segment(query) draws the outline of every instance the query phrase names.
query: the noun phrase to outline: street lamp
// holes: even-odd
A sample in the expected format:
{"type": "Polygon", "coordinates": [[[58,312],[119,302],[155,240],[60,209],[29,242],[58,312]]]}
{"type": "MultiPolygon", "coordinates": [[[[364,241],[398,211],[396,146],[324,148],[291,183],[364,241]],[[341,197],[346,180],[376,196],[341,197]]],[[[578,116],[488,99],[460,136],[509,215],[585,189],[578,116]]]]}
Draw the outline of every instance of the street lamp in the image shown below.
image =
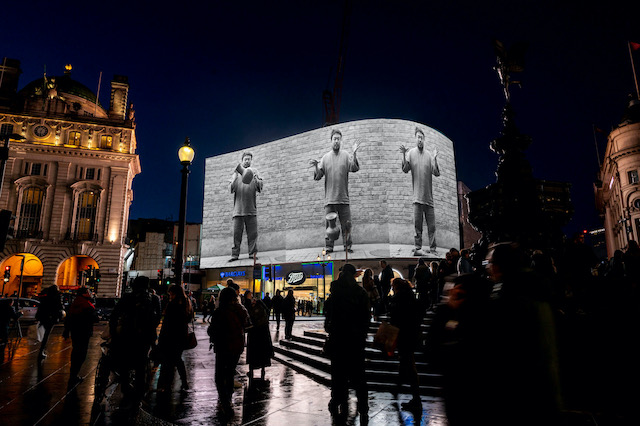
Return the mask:
{"type": "Polygon", "coordinates": [[[178,155],[180,162],[183,166],[182,171],[179,218],[178,235],[176,246],[175,255],[174,274],[177,285],[182,285],[183,278],[182,274],[183,264],[184,236],[186,220],[186,207],[188,175],[190,172],[189,167],[193,160],[195,153],[193,149],[190,145],[190,140],[187,136],[185,139],[184,145],[178,150],[178,155]]]}
{"type": "MultiPolygon", "coordinates": [[[[323,273],[323,303],[326,299],[326,275],[325,271],[326,265],[326,261],[330,261],[332,256],[325,251],[327,250],[323,250],[321,256],[320,255],[317,257],[317,261],[321,262],[323,273]]],[[[324,311],[324,306],[323,309],[324,311]]]]}

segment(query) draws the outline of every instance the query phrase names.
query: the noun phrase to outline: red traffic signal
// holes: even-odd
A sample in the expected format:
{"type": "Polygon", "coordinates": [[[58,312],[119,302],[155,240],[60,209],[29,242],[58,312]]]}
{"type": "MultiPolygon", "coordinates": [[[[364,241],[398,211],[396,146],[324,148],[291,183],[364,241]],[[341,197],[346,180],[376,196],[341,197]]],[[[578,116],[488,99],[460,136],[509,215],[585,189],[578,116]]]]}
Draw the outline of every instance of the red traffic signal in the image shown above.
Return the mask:
{"type": "Polygon", "coordinates": [[[5,266],[5,271],[10,271],[11,267],[12,266],[5,266]]]}

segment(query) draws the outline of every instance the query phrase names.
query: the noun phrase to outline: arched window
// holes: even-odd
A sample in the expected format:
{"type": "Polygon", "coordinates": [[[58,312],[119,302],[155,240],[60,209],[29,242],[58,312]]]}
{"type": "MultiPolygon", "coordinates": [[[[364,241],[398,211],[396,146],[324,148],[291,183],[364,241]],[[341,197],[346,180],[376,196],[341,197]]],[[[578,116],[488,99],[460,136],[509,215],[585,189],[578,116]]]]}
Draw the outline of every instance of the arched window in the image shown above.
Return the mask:
{"type": "Polygon", "coordinates": [[[78,194],[78,201],[76,213],[75,230],[75,235],[78,240],[90,240],[94,239],[96,217],[98,201],[98,193],[95,191],[88,190],[78,194]]]}
{"type": "Polygon", "coordinates": [[[18,228],[17,230],[18,238],[30,238],[37,237],[40,231],[40,221],[44,195],[44,190],[39,187],[33,186],[27,188],[23,191],[20,208],[20,212],[18,228]]]}

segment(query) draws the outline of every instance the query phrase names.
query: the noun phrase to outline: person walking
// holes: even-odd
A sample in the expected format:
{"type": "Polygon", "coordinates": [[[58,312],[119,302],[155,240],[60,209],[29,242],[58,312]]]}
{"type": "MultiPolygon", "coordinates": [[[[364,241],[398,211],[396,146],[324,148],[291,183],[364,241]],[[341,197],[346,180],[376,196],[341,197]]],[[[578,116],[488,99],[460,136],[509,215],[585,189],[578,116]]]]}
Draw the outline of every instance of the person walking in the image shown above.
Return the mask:
{"type": "Polygon", "coordinates": [[[373,271],[370,269],[366,269],[364,273],[362,281],[363,287],[367,292],[369,299],[369,303],[373,310],[373,315],[377,320],[378,312],[378,305],[380,302],[380,296],[377,287],[373,278],[373,271]]]}
{"type": "Polygon", "coordinates": [[[192,321],[193,309],[190,301],[181,285],[173,285],[168,289],[169,299],[170,299],[165,310],[163,322],[158,341],[158,347],[161,362],[160,375],[158,381],[158,392],[162,393],[170,391],[175,369],[177,369],[181,382],[181,390],[185,391],[189,389],[185,365],[182,356],[188,333],[188,324],[192,321]]]}
{"type": "Polygon", "coordinates": [[[135,408],[141,401],[146,390],[147,382],[147,367],[149,360],[150,348],[155,342],[157,336],[156,329],[161,313],[156,299],[149,290],[149,277],[139,276],[133,280],[131,287],[131,293],[125,293],[115,307],[109,321],[109,326],[111,338],[111,353],[115,363],[118,367],[120,377],[124,379],[121,385],[124,396],[122,406],[126,408],[135,408]],[[129,382],[130,372],[134,371],[133,382],[129,382]]]}
{"type": "Polygon", "coordinates": [[[281,290],[277,290],[272,302],[273,311],[277,326],[276,330],[279,330],[284,300],[283,296],[281,294],[281,290]]]}
{"type": "Polygon", "coordinates": [[[388,312],[389,304],[389,293],[391,289],[391,282],[394,277],[393,270],[386,260],[382,259],[379,263],[382,270],[380,275],[381,299],[381,306],[380,313],[384,314],[388,312]]]}
{"type": "Polygon", "coordinates": [[[371,316],[368,293],[355,281],[356,268],[351,264],[345,264],[341,269],[340,277],[331,283],[331,295],[327,301],[326,309],[325,330],[329,334],[326,350],[331,361],[331,398],[328,408],[333,417],[346,417],[348,413],[348,385],[350,381],[356,392],[358,412],[361,418],[361,424],[366,424],[368,420],[368,392],[365,371],[365,344],[371,316]]]}
{"type": "Polygon", "coordinates": [[[97,318],[95,306],[91,302],[91,296],[87,287],[83,287],[78,288],[77,295],[69,308],[69,312],[65,319],[63,337],[65,340],[71,337],[72,345],[70,368],[70,377],[67,385],[71,387],[83,380],[79,375],[80,370],[87,356],[89,341],[93,333],[93,327],[97,318]]]}
{"type": "Polygon", "coordinates": [[[267,317],[269,318],[271,313],[272,305],[272,300],[269,293],[266,293],[264,298],[262,300],[267,310],[267,317]]]}
{"type": "Polygon", "coordinates": [[[236,291],[228,287],[221,291],[218,298],[219,307],[214,311],[208,331],[215,354],[215,381],[218,392],[220,408],[225,415],[229,417],[233,416],[232,396],[234,387],[234,375],[240,356],[244,350],[245,336],[245,330],[250,324],[249,316],[246,310],[238,301],[236,291]]]}
{"type": "Polygon", "coordinates": [[[398,388],[404,380],[410,385],[412,397],[410,401],[402,404],[402,408],[411,411],[421,411],[422,407],[420,395],[419,380],[415,362],[415,351],[417,343],[419,340],[420,326],[422,317],[421,313],[422,311],[416,299],[411,286],[408,281],[400,278],[395,278],[392,283],[394,295],[391,299],[390,306],[390,323],[399,328],[397,346],[399,362],[398,388]]]}
{"type": "Polygon", "coordinates": [[[11,321],[18,319],[20,315],[13,307],[14,300],[10,298],[0,298],[0,362],[3,362],[4,358],[4,354],[5,348],[8,342],[9,330],[10,325],[11,321]]]}
{"type": "Polygon", "coordinates": [[[261,369],[261,380],[264,381],[265,377],[265,367],[271,366],[271,359],[274,354],[273,347],[269,330],[269,321],[268,310],[263,302],[255,297],[250,291],[245,291],[245,307],[248,311],[252,327],[247,330],[247,350],[246,361],[249,366],[249,370],[248,374],[250,387],[253,383],[253,372],[257,369],[261,369]]]}
{"type": "Polygon", "coordinates": [[[423,316],[433,303],[432,296],[431,280],[432,278],[430,268],[427,266],[424,258],[420,258],[416,267],[414,276],[416,288],[418,295],[418,299],[423,316]]]}
{"type": "Polygon", "coordinates": [[[293,294],[293,290],[288,290],[287,296],[284,298],[283,305],[282,313],[285,321],[285,339],[292,339],[292,330],[295,319],[296,309],[296,302],[293,294]]]}
{"type": "Polygon", "coordinates": [[[47,355],[45,349],[53,326],[61,320],[63,316],[63,309],[59,289],[57,285],[53,284],[42,292],[40,299],[40,304],[36,313],[36,320],[43,326],[45,330],[38,355],[38,361],[42,362],[47,355]]]}

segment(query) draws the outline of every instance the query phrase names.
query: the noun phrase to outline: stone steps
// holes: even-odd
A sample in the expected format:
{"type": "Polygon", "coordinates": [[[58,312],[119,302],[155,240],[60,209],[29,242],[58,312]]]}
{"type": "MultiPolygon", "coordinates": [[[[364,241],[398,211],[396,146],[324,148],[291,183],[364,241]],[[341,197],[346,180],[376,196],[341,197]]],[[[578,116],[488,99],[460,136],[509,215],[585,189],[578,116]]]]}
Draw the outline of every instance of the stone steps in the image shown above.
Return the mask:
{"type": "MultiPolygon", "coordinates": [[[[322,384],[330,387],[330,372],[331,364],[329,358],[323,353],[323,346],[327,336],[326,332],[318,330],[306,330],[302,336],[294,336],[290,339],[274,342],[275,359],[280,362],[322,384]]],[[[379,350],[373,347],[373,337],[378,327],[379,323],[371,325],[365,350],[365,366],[368,386],[370,390],[405,393],[409,392],[409,386],[403,384],[401,388],[397,388],[398,369],[399,363],[396,356],[389,358],[379,350]]],[[[416,366],[420,380],[421,395],[441,396],[442,388],[442,375],[433,372],[428,363],[424,353],[416,351],[416,366]]],[[[422,326],[423,336],[427,332],[431,318],[426,318],[422,326]]]]}

